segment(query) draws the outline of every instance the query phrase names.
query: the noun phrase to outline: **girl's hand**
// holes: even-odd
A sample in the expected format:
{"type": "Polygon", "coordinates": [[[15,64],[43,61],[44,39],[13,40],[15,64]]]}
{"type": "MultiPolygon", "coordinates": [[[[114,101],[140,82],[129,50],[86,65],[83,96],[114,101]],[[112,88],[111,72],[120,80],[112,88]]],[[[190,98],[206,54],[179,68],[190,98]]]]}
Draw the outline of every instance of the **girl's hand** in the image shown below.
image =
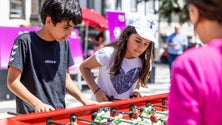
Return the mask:
{"type": "Polygon", "coordinates": [[[132,93],[133,96],[136,97],[142,97],[141,92],[140,94],[139,89],[135,89],[132,93]]]}
{"type": "Polygon", "coordinates": [[[109,101],[107,97],[106,96],[107,94],[101,89],[99,90],[97,90],[99,91],[95,93],[96,100],[99,102],[104,102],[109,101]]]}
{"type": "Polygon", "coordinates": [[[85,99],[83,104],[86,105],[98,104],[98,102],[88,99],[85,99]]]}

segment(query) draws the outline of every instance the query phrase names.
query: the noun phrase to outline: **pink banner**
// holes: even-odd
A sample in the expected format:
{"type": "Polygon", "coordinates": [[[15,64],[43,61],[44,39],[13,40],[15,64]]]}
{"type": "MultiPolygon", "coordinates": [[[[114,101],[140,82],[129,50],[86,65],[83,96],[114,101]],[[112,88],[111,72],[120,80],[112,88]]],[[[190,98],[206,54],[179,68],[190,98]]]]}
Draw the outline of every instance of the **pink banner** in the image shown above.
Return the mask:
{"type": "MultiPolygon", "coordinates": [[[[40,27],[0,27],[0,69],[7,69],[9,58],[11,50],[13,44],[15,39],[19,34],[31,31],[36,31],[40,29],[40,27]]],[[[83,52],[81,46],[80,35],[79,37],[78,30],[76,29],[74,29],[71,34],[72,35],[68,38],[70,45],[71,51],[75,65],[74,67],[78,66],[83,60],[83,52]]],[[[73,69],[76,70],[76,68],[73,69]]]]}
{"type": "Polygon", "coordinates": [[[125,13],[123,12],[119,12],[107,11],[106,15],[108,20],[108,24],[110,36],[110,41],[112,42],[119,38],[119,36],[126,26],[126,22],[125,13]]]}
{"type": "Polygon", "coordinates": [[[84,57],[81,43],[81,39],[80,37],[77,29],[74,29],[71,34],[69,38],[68,38],[70,45],[70,47],[72,55],[74,62],[74,66],[70,68],[70,72],[73,73],[74,71],[74,73],[79,70],[78,68],[80,64],[81,64],[84,59],[84,57]]]}

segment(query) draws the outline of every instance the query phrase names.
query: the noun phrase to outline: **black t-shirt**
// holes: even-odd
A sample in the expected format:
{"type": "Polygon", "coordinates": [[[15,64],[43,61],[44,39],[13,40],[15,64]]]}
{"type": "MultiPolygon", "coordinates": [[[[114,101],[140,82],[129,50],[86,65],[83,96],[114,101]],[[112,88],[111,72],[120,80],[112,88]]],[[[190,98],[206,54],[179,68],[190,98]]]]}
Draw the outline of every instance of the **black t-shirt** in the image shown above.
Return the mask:
{"type": "MultiPolygon", "coordinates": [[[[67,40],[60,42],[54,41],[48,42],[44,40],[37,36],[35,32],[26,33],[18,36],[14,42],[9,62],[9,66],[14,66],[18,68],[22,73],[21,77],[21,81],[26,88],[33,94],[43,102],[52,105],[55,109],[61,108],[65,108],[65,97],[66,89],[65,85],[66,75],[66,70],[74,64],[70,50],[69,44],[67,40]]],[[[17,97],[16,100],[16,107],[17,113],[29,113],[34,112],[34,109],[28,104],[23,101],[17,97]]]]}

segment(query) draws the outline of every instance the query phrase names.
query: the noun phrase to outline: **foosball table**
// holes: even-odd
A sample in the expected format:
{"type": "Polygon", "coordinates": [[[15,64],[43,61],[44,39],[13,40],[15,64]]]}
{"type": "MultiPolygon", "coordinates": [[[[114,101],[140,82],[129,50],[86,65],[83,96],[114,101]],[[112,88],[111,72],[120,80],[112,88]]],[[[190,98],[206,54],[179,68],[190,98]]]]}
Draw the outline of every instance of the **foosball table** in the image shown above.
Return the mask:
{"type": "Polygon", "coordinates": [[[54,111],[40,113],[20,114],[10,118],[0,119],[0,125],[165,125],[167,118],[167,101],[168,93],[145,96],[137,98],[133,98],[124,100],[115,100],[111,102],[107,102],[91,105],[82,106],[71,108],[62,109],[58,109],[54,111]]]}

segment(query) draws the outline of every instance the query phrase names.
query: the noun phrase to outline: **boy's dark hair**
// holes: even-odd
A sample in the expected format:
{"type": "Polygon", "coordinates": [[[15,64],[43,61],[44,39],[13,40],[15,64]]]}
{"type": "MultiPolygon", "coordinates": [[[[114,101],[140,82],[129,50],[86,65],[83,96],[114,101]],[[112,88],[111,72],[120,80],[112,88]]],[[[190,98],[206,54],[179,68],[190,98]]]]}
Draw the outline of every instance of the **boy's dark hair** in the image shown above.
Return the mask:
{"type": "Polygon", "coordinates": [[[45,0],[42,7],[41,12],[41,19],[43,24],[45,24],[45,21],[47,16],[51,17],[53,24],[55,25],[59,22],[64,21],[64,20],[69,22],[71,20],[76,25],[80,24],[82,21],[82,12],[79,4],[79,0],[45,0]]]}
{"type": "MultiPolygon", "coordinates": [[[[114,64],[111,69],[111,75],[118,75],[120,72],[121,67],[123,59],[124,59],[127,46],[127,40],[130,36],[132,34],[138,34],[133,26],[127,26],[121,34],[118,40],[117,41],[112,43],[106,46],[114,46],[112,47],[117,48],[117,50],[114,57],[114,64]]],[[[147,85],[146,80],[147,82],[147,79],[150,75],[151,74],[150,69],[150,64],[153,58],[153,42],[151,42],[148,47],[139,57],[141,58],[142,62],[142,70],[139,75],[139,79],[138,81],[141,85],[142,87],[146,87],[147,85]]]]}

